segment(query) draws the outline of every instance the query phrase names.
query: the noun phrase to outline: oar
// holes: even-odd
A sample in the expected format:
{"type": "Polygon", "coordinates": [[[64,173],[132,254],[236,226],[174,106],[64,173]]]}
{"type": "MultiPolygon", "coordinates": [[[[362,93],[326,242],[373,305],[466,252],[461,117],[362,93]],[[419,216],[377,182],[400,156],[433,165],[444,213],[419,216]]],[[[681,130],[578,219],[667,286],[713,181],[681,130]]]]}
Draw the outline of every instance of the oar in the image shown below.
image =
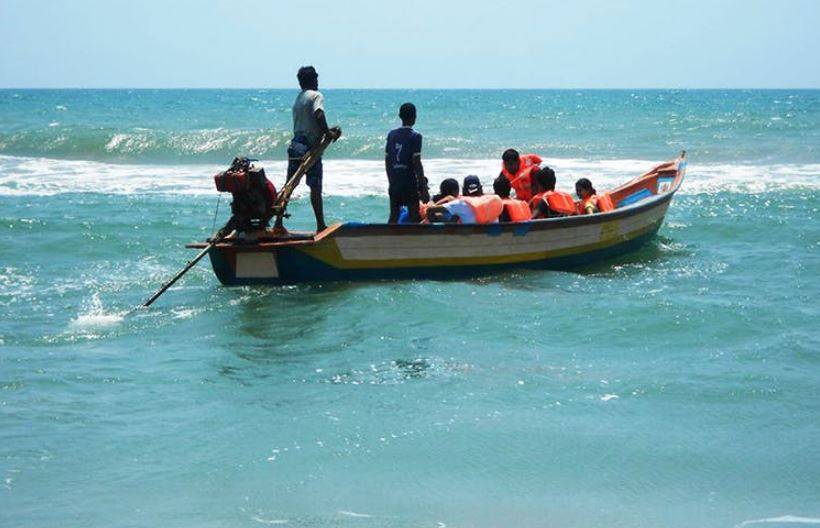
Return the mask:
{"type": "Polygon", "coordinates": [[[325,149],[334,141],[329,134],[324,134],[318,145],[312,149],[304,156],[300,165],[292,176],[286,183],[277,196],[272,207],[274,217],[280,217],[284,216],[287,205],[293,192],[300,182],[303,176],[317,161],[321,156],[325,149]]]}
{"type": "Polygon", "coordinates": [[[219,235],[208,244],[205,248],[186,264],[184,268],[168,281],[162,285],[162,287],[140,306],[144,307],[148,307],[168,289],[203,258],[215,245],[223,240],[228,234],[228,233],[219,235]]]}

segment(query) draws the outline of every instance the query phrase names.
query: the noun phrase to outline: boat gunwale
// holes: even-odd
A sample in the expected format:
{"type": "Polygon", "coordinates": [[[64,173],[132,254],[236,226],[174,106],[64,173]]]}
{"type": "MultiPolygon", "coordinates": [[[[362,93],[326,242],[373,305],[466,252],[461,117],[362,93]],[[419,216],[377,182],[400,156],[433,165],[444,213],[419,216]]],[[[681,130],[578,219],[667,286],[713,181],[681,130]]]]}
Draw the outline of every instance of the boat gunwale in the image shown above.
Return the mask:
{"type": "MultiPolygon", "coordinates": [[[[687,163],[683,152],[680,157],[675,160],[658,165],[649,171],[617,187],[612,191],[627,188],[647,178],[659,176],[664,173],[673,173],[675,178],[672,188],[665,192],[607,212],[585,215],[536,219],[523,222],[509,222],[489,224],[398,224],[346,222],[334,224],[312,238],[296,240],[269,240],[260,242],[227,240],[214,245],[218,249],[232,249],[240,251],[249,251],[311,246],[318,244],[325,240],[340,237],[396,236],[441,235],[467,235],[476,234],[489,235],[566,228],[602,223],[634,216],[670,201],[682,185],[687,163]],[[664,169],[675,163],[674,169],[664,169]]],[[[185,245],[189,248],[204,248],[208,243],[200,242],[185,245]]]]}

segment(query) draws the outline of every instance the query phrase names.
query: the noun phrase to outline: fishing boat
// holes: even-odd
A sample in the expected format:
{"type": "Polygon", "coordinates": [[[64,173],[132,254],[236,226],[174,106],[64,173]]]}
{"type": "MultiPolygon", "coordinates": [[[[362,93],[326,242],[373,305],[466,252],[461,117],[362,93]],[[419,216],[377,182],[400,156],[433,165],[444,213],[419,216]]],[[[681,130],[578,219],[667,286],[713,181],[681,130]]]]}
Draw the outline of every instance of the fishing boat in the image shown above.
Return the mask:
{"type": "Polygon", "coordinates": [[[233,235],[220,240],[189,244],[189,248],[206,249],[218,280],[225,285],[279,285],[310,282],[398,279],[441,279],[480,276],[499,271],[524,268],[564,270],[600,262],[636,249],[653,237],[659,229],[674,195],[682,183],[686,169],[685,151],[678,158],[656,166],[647,172],[608,192],[615,206],[614,210],[602,213],[533,220],[519,223],[469,224],[402,224],[396,225],[348,222],[335,224],[318,233],[276,235],[270,230],[233,235]]]}

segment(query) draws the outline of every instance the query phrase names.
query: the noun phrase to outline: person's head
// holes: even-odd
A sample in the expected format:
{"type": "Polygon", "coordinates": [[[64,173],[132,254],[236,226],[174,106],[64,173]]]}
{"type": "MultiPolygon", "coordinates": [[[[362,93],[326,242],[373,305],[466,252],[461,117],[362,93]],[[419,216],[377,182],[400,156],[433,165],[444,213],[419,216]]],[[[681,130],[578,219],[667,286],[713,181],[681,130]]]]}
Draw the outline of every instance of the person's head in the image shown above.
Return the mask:
{"type": "Polygon", "coordinates": [[[297,73],[297,77],[300,87],[304,90],[318,90],[318,74],[313,66],[302,66],[297,73]]]}
{"type": "Polygon", "coordinates": [[[478,176],[472,175],[468,175],[463,179],[462,194],[465,196],[483,196],[483,188],[479,179],[478,176]]]}
{"type": "Polygon", "coordinates": [[[447,178],[440,183],[440,193],[441,197],[448,196],[459,197],[459,184],[456,179],[451,178],[447,178]]]}
{"type": "Polygon", "coordinates": [[[588,197],[596,194],[596,190],[594,189],[590,180],[586,178],[581,178],[576,182],[575,186],[577,195],[580,199],[584,199],[588,197]]]}
{"type": "Polygon", "coordinates": [[[541,192],[554,191],[556,183],[556,177],[554,171],[550,168],[546,166],[534,172],[533,177],[533,182],[536,187],[537,192],[541,192]]]}
{"type": "Polygon", "coordinates": [[[413,126],[416,121],[416,107],[411,103],[407,102],[407,103],[402,104],[399,110],[399,116],[402,122],[402,126],[413,126]]]}
{"type": "Polygon", "coordinates": [[[509,198],[511,191],[511,185],[508,179],[505,176],[501,175],[494,180],[493,185],[494,193],[503,199],[509,198]]]}
{"type": "Polygon", "coordinates": [[[520,168],[520,156],[518,152],[514,149],[507,149],[502,155],[503,164],[507,171],[513,174],[516,174],[520,168]]]}

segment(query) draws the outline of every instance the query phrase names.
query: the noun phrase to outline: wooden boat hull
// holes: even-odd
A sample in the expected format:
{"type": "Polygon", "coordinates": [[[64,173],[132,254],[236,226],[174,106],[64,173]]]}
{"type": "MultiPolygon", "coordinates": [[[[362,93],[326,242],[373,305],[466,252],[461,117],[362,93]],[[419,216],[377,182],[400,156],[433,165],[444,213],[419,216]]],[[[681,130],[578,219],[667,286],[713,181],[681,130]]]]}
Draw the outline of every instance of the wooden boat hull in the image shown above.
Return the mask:
{"type": "Polygon", "coordinates": [[[441,279],[478,276],[505,270],[528,268],[564,270],[599,262],[634,250],[652,238],[661,226],[674,194],[682,180],[685,164],[682,158],[675,162],[674,170],[655,171],[651,180],[645,175],[611,192],[621,204],[615,211],[599,214],[537,220],[528,222],[481,225],[438,224],[398,225],[345,223],[335,225],[314,238],[298,240],[265,239],[245,240],[234,239],[216,245],[208,254],[219,281],[228,286],[265,284],[278,285],[311,282],[398,279],[441,279]],[[641,194],[650,194],[631,204],[629,198],[641,194]],[[658,175],[667,175],[662,191],[658,175]]]}

